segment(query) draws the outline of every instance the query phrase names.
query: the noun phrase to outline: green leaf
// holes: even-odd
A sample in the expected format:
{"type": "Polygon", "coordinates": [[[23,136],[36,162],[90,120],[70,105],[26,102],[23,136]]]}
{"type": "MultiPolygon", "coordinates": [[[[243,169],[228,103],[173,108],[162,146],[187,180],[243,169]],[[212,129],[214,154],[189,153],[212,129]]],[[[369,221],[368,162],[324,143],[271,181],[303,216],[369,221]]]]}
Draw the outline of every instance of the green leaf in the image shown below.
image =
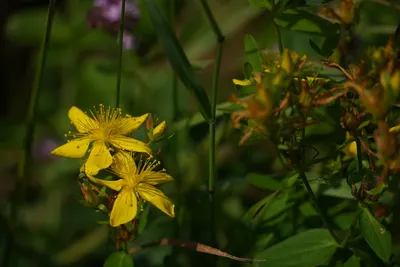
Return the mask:
{"type": "Polygon", "coordinates": [[[254,263],[255,266],[264,267],[312,267],[322,265],[327,263],[336,250],[337,245],[330,235],[328,230],[324,229],[313,229],[298,234],[283,241],[257,254],[255,258],[263,259],[267,261],[259,263],[254,263]]]}
{"type": "Polygon", "coordinates": [[[379,257],[386,262],[389,260],[392,253],[392,240],[391,233],[381,224],[380,224],[367,207],[362,207],[362,211],[358,221],[358,225],[363,236],[369,245],[373,250],[376,254],[379,257]]]}
{"type": "Polygon", "coordinates": [[[154,0],[144,0],[151,20],[158,35],[160,41],[164,48],[167,57],[174,71],[185,86],[195,97],[198,102],[201,114],[208,122],[211,121],[211,106],[207,95],[203,87],[195,75],[191,65],[170,26],[168,22],[164,17],[162,13],[154,2],[154,0]]]}
{"type": "Polygon", "coordinates": [[[246,62],[245,63],[243,69],[243,73],[245,78],[248,79],[250,79],[252,76],[253,69],[250,63],[246,62]]]}
{"type": "Polygon", "coordinates": [[[147,224],[148,219],[147,221],[149,210],[150,210],[148,202],[147,202],[143,204],[143,211],[140,216],[139,219],[138,230],[137,230],[140,235],[144,230],[147,224]]]}
{"type": "Polygon", "coordinates": [[[283,12],[278,16],[274,18],[275,23],[280,26],[286,28],[293,30],[326,36],[327,34],[331,35],[337,32],[340,28],[338,24],[334,24],[329,21],[309,12],[305,10],[299,9],[288,9],[283,12]]]}
{"type": "Polygon", "coordinates": [[[103,266],[104,267],[132,267],[134,266],[132,257],[128,254],[124,252],[120,251],[121,252],[115,252],[110,255],[106,260],[103,266]]]}
{"type": "Polygon", "coordinates": [[[244,40],[245,52],[247,57],[247,61],[252,67],[253,72],[262,72],[262,59],[260,53],[259,54],[259,49],[255,40],[251,35],[246,35],[244,40]]]}
{"type": "Polygon", "coordinates": [[[343,265],[343,267],[359,267],[361,266],[360,259],[360,258],[354,255],[348,259],[343,265]]]}
{"type": "Polygon", "coordinates": [[[288,209],[292,206],[293,206],[293,201],[292,203],[288,203],[288,201],[290,197],[290,193],[289,189],[284,191],[276,191],[279,192],[279,193],[273,197],[269,203],[264,207],[264,211],[263,221],[267,221],[272,219],[278,216],[288,209]]]}
{"type": "Polygon", "coordinates": [[[244,105],[242,105],[234,103],[229,104],[231,105],[221,108],[216,109],[218,110],[225,113],[231,113],[235,111],[242,110],[246,109],[242,106],[244,105]]]}
{"type": "Polygon", "coordinates": [[[259,223],[260,219],[262,219],[265,209],[268,205],[279,192],[280,191],[276,191],[258,202],[249,209],[243,217],[243,218],[245,222],[249,222],[254,226],[255,226],[259,223]]]}
{"type": "Polygon", "coordinates": [[[249,182],[258,187],[265,189],[273,190],[273,191],[282,189],[283,185],[281,180],[280,181],[275,178],[281,178],[282,181],[282,178],[283,177],[275,177],[271,175],[267,175],[252,173],[251,173],[247,175],[247,180],[248,178],[249,182]]]}
{"type": "Polygon", "coordinates": [[[269,10],[272,10],[272,6],[273,8],[271,1],[267,0],[248,0],[251,5],[258,8],[265,8],[269,10]]]}

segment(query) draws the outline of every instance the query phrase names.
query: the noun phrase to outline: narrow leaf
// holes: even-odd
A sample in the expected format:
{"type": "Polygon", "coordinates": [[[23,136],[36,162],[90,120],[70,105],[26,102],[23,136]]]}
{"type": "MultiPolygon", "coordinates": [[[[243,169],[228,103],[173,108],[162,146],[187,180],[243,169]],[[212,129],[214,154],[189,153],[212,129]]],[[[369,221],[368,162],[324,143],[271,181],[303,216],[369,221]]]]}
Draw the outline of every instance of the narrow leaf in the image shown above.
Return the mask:
{"type": "Polygon", "coordinates": [[[245,48],[245,52],[247,57],[247,61],[252,67],[252,71],[255,72],[262,72],[262,60],[261,56],[259,52],[259,49],[255,40],[251,35],[246,35],[244,41],[245,48]]]}
{"type": "Polygon", "coordinates": [[[190,90],[197,100],[201,113],[207,121],[211,121],[211,106],[207,95],[203,87],[195,75],[193,71],[192,67],[168,22],[153,0],[145,0],[145,2],[150,18],[159,38],[167,57],[170,62],[173,69],[186,88],[190,90]]]}
{"type": "Polygon", "coordinates": [[[331,22],[305,10],[299,9],[288,9],[283,12],[278,16],[274,20],[279,26],[293,30],[315,34],[326,36],[327,34],[331,35],[340,29],[339,25],[331,22]]]}
{"type": "Polygon", "coordinates": [[[361,266],[360,259],[360,258],[355,255],[354,255],[348,259],[343,265],[343,267],[359,267],[361,266]]]}
{"type": "Polygon", "coordinates": [[[327,263],[336,250],[337,245],[330,235],[328,230],[324,229],[313,229],[301,233],[287,239],[282,242],[275,245],[256,255],[256,258],[262,258],[266,260],[265,262],[253,265],[263,267],[313,267],[325,264],[327,263]]]}
{"type": "Polygon", "coordinates": [[[380,224],[367,207],[362,207],[362,212],[359,218],[358,223],[361,232],[363,236],[369,245],[374,251],[376,255],[386,262],[389,260],[392,253],[392,239],[391,234],[384,226],[380,224]]]}
{"type": "Polygon", "coordinates": [[[122,251],[118,252],[115,252],[110,255],[106,260],[103,266],[104,267],[132,267],[134,266],[132,257],[128,254],[122,251]]]}
{"type": "Polygon", "coordinates": [[[273,190],[273,191],[282,189],[283,187],[282,181],[282,177],[275,177],[271,175],[266,175],[254,173],[250,173],[246,176],[249,181],[249,182],[258,187],[265,189],[273,190]],[[279,179],[281,180],[279,182],[278,178],[279,179]]]}
{"type": "Polygon", "coordinates": [[[265,8],[269,10],[272,10],[272,3],[270,3],[274,0],[248,0],[251,5],[258,8],[265,8]]]}

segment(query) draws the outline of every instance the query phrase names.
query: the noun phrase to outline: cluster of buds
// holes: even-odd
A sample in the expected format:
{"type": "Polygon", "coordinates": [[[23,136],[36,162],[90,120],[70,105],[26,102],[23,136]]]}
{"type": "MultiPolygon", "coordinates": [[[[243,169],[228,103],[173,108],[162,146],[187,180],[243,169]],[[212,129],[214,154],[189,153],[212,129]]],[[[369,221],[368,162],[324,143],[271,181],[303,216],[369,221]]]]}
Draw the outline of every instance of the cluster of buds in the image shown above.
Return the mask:
{"type": "Polygon", "coordinates": [[[147,120],[146,123],[147,135],[149,142],[150,143],[154,143],[160,141],[163,137],[163,135],[165,131],[167,124],[166,126],[166,121],[163,121],[156,126],[154,128],[154,121],[152,116],[150,115],[147,120]]]}
{"type": "Polygon", "coordinates": [[[272,131],[268,129],[274,126],[274,132],[278,132],[279,129],[296,128],[303,128],[310,123],[303,118],[289,116],[281,113],[289,107],[293,101],[298,102],[303,111],[308,114],[310,108],[329,103],[340,97],[346,93],[344,88],[333,88],[333,90],[325,90],[325,86],[330,80],[318,76],[318,72],[312,64],[308,62],[306,56],[301,57],[285,48],[281,56],[275,54],[269,53],[262,55],[263,61],[263,73],[254,72],[246,80],[241,80],[233,79],[233,83],[241,90],[244,86],[244,90],[248,93],[244,98],[232,97],[231,101],[238,105],[242,108],[231,113],[231,117],[235,127],[241,129],[245,132],[240,144],[244,144],[247,139],[252,135],[259,136],[265,136],[272,131]],[[282,93],[286,96],[281,100],[282,93]]]}

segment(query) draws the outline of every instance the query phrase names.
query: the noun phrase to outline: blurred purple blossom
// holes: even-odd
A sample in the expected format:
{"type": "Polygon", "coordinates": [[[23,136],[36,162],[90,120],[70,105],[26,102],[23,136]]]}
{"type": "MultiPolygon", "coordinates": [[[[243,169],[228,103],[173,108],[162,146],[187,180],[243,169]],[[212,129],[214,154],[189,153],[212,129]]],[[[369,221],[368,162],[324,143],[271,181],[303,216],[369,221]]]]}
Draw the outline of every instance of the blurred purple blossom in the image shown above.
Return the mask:
{"type": "MultiPolygon", "coordinates": [[[[111,34],[117,36],[119,35],[120,28],[121,10],[122,0],[94,0],[94,6],[89,12],[87,18],[89,28],[101,28],[105,30],[111,34]]],[[[140,18],[140,12],[136,3],[130,0],[126,0],[125,5],[124,29],[123,34],[123,45],[125,49],[129,49],[135,46],[135,39],[131,32],[137,22],[140,18]]]]}

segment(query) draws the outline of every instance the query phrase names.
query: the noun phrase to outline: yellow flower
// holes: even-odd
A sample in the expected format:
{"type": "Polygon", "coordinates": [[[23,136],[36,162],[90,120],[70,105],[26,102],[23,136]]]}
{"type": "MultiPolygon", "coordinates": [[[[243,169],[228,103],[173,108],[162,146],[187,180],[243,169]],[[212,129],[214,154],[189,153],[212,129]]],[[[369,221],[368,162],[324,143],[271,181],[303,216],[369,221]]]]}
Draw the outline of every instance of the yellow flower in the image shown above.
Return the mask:
{"type": "Polygon", "coordinates": [[[85,164],[85,170],[86,174],[95,175],[102,169],[108,168],[112,163],[112,155],[109,153],[112,147],[125,150],[139,152],[151,153],[151,149],[146,144],[142,142],[127,136],[139,128],[142,123],[148,118],[148,113],[139,117],[132,117],[128,116],[122,117],[120,109],[106,109],[101,104],[99,110],[95,110],[95,115],[91,111],[92,119],[77,107],[72,106],[67,114],[78,132],[79,133],[69,133],[74,139],[69,141],[65,144],[53,150],[50,154],[72,158],[83,158],[89,149],[89,145],[93,142],[89,156],[85,164]]]}
{"type": "MultiPolygon", "coordinates": [[[[357,146],[356,141],[351,141],[345,148],[345,154],[351,157],[356,157],[357,155],[357,146]]],[[[348,139],[352,138],[352,137],[349,132],[346,132],[346,139],[348,139]]]]}
{"type": "Polygon", "coordinates": [[[92,176],[87,176],[95,183],[111,188],[112,190],[119,191],[119,193],[114,203],[110,216],[110,225],[114,227],[127,223],[135,218],[137,211],[137,201],[138,197],[150,202],[169,216],[174,217],[174,204],[158,189],[154,185],[173,180],[171,176],[165,173],[165,170],[156,172],[152,170],[159,165],[159,162],[152,161],[148,159],[139,163],[138,167],[129,152],[118,151],[114,156],[114,161],[111,167],[111,171],[121,178],[123,178],[116,181],[108,181],[96,178],[92,176]]]}

